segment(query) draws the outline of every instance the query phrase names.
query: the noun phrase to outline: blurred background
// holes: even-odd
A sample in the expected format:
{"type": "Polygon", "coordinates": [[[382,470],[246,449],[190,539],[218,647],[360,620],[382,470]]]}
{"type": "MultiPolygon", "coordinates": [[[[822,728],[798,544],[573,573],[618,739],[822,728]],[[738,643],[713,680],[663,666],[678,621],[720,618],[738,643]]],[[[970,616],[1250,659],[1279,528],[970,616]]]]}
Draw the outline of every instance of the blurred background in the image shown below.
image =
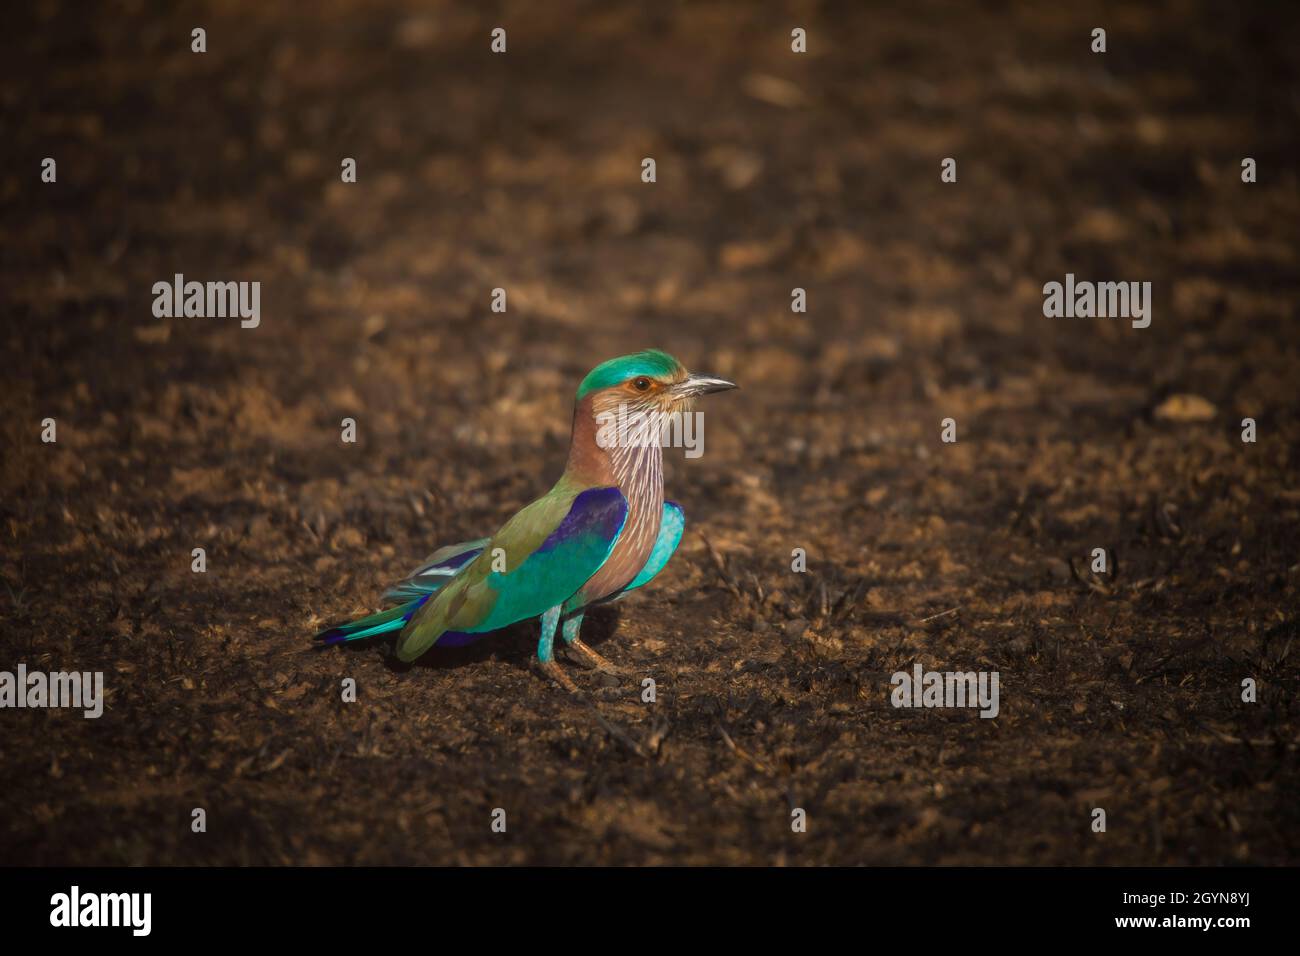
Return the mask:
{"type": "Polygon", "coordinates": [[[422,3],[325,1],[306,7],[257,3],[34,3],[7,13],[1,53],[1,347],[10,373],[0,395],[0,668],[105,670],[110,696],[101,720],[58,711],[7,713],[0,741],[0,860],[9,863],[1296,863],[1296,761],[1297,320],[1296,13],[1276,3],[422,3]],[[643,746],[639,757],[529,670],[530,631],[401,670],[373,646],[326,655],[305,649],[316,626],[362,611],[436,545],[487,534],[560,473],[577,381],[596,362],[646,346],[743,385],[707,404],[704,457],[671,461],[667,492],[689,515],[682,550],[657,585],[597,622],[602,654],[657,679],[661,702],[648,709],[630,687],[597,687],[603,712],[643,746]],[[1001,716],[891,709],[888,677],[919,660],[926,668],[1001,672],[1001,716]],[[1154,284],[1153,322],[1043,318],[1041,287],[1065,277],[1154,284]],[[153,317],[153,282],[261,281],[261,321],[153,317]],[[1109,579],[1086,572],[1094,546],[1115,555],[1109,579]],[[488,831],[491,808],[509,808],[509,837],[488,831]],[[1259,704],[1240,702],[1243,677],[1260,682],[1259,704]],[[342,678],[358,680],[359,703],[339,702],[342,678]],[[789,832],[793,807],[808,810],[808,834],[789,832]],[[339,442],[341,418],[357,420],[358,444],[339,442]],[[1109,834],[1089,830],[1095,806],[1108,808],[1109,834]],[[58,444],[40,443],[43,418],[57,418],[58,444]],[[790,572],[791,549],[807,549],[808,574],[790,572]],[[208,809],[208,834],[189,832],[196,806],[208,809]],[[1257,419],[1258,443],[1241,443],[1242,417],[1257,419]],[[206,548],[209,571],[191,573],[191,548],[206,548]],[[42,158],[57,158],[57,183],[40,182],[42,158]],[[807,30],[807,54],[791,53],[792,28],[807,30]],[[939,181],[944,157],[957,159],[957,183],[939,181]],[[1258,183],[1241,182],[1242,158],[1257,160],[1258,183]],[[957,444],[938,441],[946,417],[957,420],[957,444]],[[807,290],[807,314],[790,311],[793,288],[807,290]],[[1107,30],[1107,53],[1091,53],[1093,28],[1107,30]],[[507,313],[489,310],[495,287],[508,291],[507,313]],[[642,158],[656,159],[657,183],[641,182],[642,158]],[[356,159],[357,183],[340,181],[343,158],[356,159]],[[496,26],[508,31],[504,56],[489,47],[496,26]]]}

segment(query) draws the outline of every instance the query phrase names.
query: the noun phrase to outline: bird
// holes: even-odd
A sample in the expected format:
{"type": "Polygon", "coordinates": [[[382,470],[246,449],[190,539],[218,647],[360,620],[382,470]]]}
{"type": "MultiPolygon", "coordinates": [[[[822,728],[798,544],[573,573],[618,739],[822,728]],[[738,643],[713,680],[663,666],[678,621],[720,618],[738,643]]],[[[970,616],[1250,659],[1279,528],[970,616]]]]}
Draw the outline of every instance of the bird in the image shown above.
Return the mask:
{"type": "Polygon", "coordinates": [[[313,642],[322,648],[396,632],[395,657],[411,663],[434,647],[463,646],[523,620],[540,620],[536,660],[542,671],[571,693],[580,693],[553,657],[556,636],[601,672],[623,672],[579,638],[586,609],[616,600],[651,581],[665,567],[681,541],[686,518],[680,504],[665,499],[663,483],[663,438],[676,416],[692,414],[697,397],[738,387],[735,383],[714,376],[689,373],[677,359],[662,350],[649,349],[604,361],[583,377],[576,394],[566,469],[550,490],[518,511],[493,536],[441,547],[382,596],[380,612],[317,632],[313,642]]]}

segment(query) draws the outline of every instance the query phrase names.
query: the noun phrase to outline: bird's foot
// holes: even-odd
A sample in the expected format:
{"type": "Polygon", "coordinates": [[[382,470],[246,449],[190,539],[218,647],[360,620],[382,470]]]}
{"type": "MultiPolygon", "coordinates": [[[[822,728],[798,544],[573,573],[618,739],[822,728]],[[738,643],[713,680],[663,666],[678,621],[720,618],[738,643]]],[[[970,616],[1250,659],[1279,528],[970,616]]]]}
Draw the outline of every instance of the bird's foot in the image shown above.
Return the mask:
{"type": "Polygon", "coordinates": [[[649,756],[642,744],[627,731],[604,717],[597,706],[581,691],[573,683],[555,660],[544,661],[535,659],[539,669],[572,695],[577,701],[589,708],[592,716],[596,722],[610,737],[623,745],[636,755],[645,758],[649,756]]]}
{"type": "Polygon", "coordinates": [[[561,688],[578,697],[584,696],[556,661],[553,659],[548,661],[537,660],[537,665],[541,671],[555,681],[561,688]]]}
{"type": "Polygon", "coordinates": [[[593,668],[604,673],[623,676],[627,676],[628,671],[612,663],[576,637],[567,645],[571,650],[575,651],[589,662],[593,668]]]}

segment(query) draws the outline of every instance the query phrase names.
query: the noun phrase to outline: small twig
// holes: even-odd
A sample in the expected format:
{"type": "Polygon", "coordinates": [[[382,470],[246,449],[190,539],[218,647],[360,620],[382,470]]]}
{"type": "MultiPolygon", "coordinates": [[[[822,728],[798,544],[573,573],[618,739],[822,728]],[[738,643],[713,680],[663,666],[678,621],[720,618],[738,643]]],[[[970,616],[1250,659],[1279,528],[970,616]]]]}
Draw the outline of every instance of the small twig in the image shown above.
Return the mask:
{"type": "Polygon", "coordinates": [[[1208,731],[1213,736],[1188,739],[1198,743],[1213,743],[1217,742],[1254,747],[1265,748],[1280,746],[1289,751],[1296,751],[1300,745],[1295,742],[1287,742],[1266,738],[1249,738],[1237,737],[1203,724],[1198,724],[1202,730],[1208,731]]]}
{"type": "Polygon", "coordinates": [[[846,589],[835,602],[831,608],[831,615],[846,618],[852,611],[857,602],[865,583],[865,579],[860,578],[855,586],[846,589]]]}
{"type": "Polygon", "coordinates": [[[763,762],[738,745],[731,737],[723,725],[718,721],[717,726],[726,745],[739,757],[764,774],[773,775],[773,770],[763,762]]]}
{"type": "Polygon", "coordinates": [[[704,543],[720,576],[727,587],[737,599],[742,599],[742,593],[727,570],[723,558],[703,532],[699,532],[699,536],[704,543]]]}
{"type": "Polygon", "coordinates": [[[671,730],[671,725],[666,719],[652,724],[650,735],[646,742],[646,748],[652,753],[657,755],[660,751],[664,742],[668,736],[671,730]]]}
{"type": "Polygon", "coordinates": [[[960,606],[955,607],[932,615],[915,622],[915,626],[923,625],[935,620],[955,613],[960,610],[960,606]]]}
{"type": "Polygon", "coordinates": [[[626,732],[606,719],[592,703],[588,702],[592,712],[597,721],[610,737],[622,744],[638,757],[649,759],[648,755],[639,743],[626,732]]]}

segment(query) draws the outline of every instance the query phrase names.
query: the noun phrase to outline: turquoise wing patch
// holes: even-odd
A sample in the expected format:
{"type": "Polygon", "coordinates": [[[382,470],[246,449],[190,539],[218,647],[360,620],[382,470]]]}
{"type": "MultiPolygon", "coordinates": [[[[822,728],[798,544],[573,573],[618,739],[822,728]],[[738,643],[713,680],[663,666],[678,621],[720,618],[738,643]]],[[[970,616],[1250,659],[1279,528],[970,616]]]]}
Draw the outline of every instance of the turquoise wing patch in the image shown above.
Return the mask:
{"type": "Polygon", "coordinates": [[[683,534],[685,519],[683,510],[676,502],[665,501],[659,533],[654,546],[643,568],[638,574],[623,590],[631,590],[644,585],[656,576],[666,565],[676,550],[683,534]]]}
{"type": "Polygon", "coordinates": [[[505,572],[492,572],[485,582],[499,595],[486,619],[468,631],[481,632],[499,629],[518,621],[538,616],[548,609],[562,604],[580,589],[608,558],[622,529],[628,510],[627,501],[616,486],[587,490],[576,496],[566,517],[551,535],[515,569],[505,572]]]}

